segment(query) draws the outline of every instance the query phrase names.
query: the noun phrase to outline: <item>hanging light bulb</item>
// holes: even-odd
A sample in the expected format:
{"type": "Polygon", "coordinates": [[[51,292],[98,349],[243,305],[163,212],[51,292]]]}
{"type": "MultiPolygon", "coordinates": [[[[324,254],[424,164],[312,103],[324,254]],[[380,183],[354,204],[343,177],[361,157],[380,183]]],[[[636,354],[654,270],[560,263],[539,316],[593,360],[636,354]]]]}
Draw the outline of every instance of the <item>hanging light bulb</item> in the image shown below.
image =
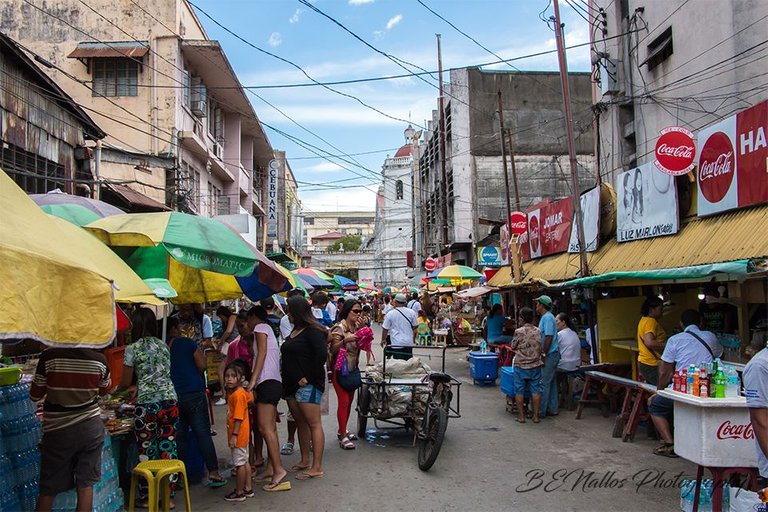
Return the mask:
{"type": "Polygon", "coordinates": [[[704,300],[706,297],[705,293],[703,288],[699,288],[699,291],[697,297],[700,300],[704,300]]]}

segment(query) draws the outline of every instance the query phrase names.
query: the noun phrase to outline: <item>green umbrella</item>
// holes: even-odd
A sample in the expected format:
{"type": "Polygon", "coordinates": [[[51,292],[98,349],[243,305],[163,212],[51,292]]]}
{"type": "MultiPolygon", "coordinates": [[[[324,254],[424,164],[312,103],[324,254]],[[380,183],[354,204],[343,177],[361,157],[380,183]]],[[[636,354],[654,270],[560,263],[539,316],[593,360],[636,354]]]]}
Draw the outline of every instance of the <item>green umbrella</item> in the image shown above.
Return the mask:
{"type": "Polygon", "coordinates": [[[443,279],[448,279],[453,281],[464,280],[473,280],[482,278],[482,274],[471,268],[463,265],[451,265],[444,268],[438,273],[437,277],[443,279]]]}
{"type": "Polygon", "coordinates": [[[55,216],[81,227],[100,219],[102,217],[85,207],[77,204],[47,204],[39,207],[45,212],[55,216]]]}

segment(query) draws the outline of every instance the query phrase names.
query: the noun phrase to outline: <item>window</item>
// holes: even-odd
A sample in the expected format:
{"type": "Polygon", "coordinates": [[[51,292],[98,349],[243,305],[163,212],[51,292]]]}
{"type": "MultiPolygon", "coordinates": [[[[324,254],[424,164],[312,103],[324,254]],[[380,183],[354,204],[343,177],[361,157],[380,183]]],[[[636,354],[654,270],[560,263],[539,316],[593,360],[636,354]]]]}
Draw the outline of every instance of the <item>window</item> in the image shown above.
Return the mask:
{"type": "MultiPolygon", "coordinates": [[[[338,217],[338,225],[370,224],[374,223],[375,218],[371,217],[338,217]]],[[[306,224],[306,217],[305,222],[306,224]]]]}
{"type": "Polygon", "coordinates": [[[397,180],[396,183],[396,200],[402,200],[404,195],[403,188],[403,181],[401,180],[397,180]]]}
{"type": "Polygon", "coordinates": [[[305,217],[304,220],[304,224],[307,225],[314,225],[314,218],[310,217],[305,217]]]}
{"type": "Polygon", "coordinates": [[[652,70],[673,54],[672,28],[669,27],[656,38],[647,46],[647,59],[640,65],[647,64],[648,70],[652,70]]]}
{"type": "Polygon", "coordinates": [[[92,60],[93,72],[93,96],[121,97],[122,96],[138,96],[138,63],[132,60],[123,58],[97,58],[92,60]]]}

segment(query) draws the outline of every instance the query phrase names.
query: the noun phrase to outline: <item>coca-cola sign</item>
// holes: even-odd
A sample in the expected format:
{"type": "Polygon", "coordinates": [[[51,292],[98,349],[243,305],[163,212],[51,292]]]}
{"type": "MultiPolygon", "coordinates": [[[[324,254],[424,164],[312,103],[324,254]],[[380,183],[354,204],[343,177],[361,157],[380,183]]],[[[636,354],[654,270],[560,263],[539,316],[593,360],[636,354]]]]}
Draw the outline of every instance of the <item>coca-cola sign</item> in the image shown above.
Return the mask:
{"type": "Polygon", "coordinates": [[[718,428],[716,434],[717,439],[721,440],[732,439],[738,439],[749,440],[754,439],[754,431],[751,423],[741,424],[734,424],[729,420],[725,420],[718,428]]]}
{"type": "Polygon", "coordinates": [[[657,141],[655,148],[656,159],[654,163],[657,169],[667,174],[674,175],[681,175],[693,170],[696,151],[692,133],[684,128],[676,127],[667,127],[660,131],[660,136],[657,141]]]}
{"type": "Polygon", "coordinates": [[[510,218],[510,231],[512,235],[521,235],[527,231],[527,217],[525,213],[517,211],[511,213],[510,218]]]}
{"type": "Polygon", "coordinates": [[[710,203],[718,203],[724,198],[730,189],[735,175],[735,167],[734,150],[728,135],[722,132],[716,132],[707,139],[702,149],[699,164],[698,181],[701,193],[710,203]]]}

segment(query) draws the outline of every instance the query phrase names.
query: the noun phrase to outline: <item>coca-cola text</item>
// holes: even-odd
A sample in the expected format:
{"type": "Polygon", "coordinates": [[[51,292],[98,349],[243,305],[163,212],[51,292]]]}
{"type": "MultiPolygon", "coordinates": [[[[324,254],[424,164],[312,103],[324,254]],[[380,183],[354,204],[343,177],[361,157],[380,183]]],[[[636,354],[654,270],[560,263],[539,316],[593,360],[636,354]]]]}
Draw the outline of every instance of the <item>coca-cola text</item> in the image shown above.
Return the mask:
{"type": "Polygon", "coordinates": [[[693,158],[694,152],[694,147],[692,146],[682,145],[675,147],[663,143],[657,148],[657,152],[664,155],[681,158],[693,158]]]}
{"type": "Polygon", "coordinates": [[[733,172],[731,164],[733,163],[732,152],[727,152],[719,155],[714,161],[710,161],[702,164],[699,175],[699,180],[702,181],[733,172]]]}
{"type": "Polygon", "coordinates": [[[754,431],[751,423],[743,424],[734,424],[729,421],[731,420],[727,420],[718,427],[716,435],[718,439],[722,440],[729,439],[742,439],[747,440],[754,439],[754,431]]]}

